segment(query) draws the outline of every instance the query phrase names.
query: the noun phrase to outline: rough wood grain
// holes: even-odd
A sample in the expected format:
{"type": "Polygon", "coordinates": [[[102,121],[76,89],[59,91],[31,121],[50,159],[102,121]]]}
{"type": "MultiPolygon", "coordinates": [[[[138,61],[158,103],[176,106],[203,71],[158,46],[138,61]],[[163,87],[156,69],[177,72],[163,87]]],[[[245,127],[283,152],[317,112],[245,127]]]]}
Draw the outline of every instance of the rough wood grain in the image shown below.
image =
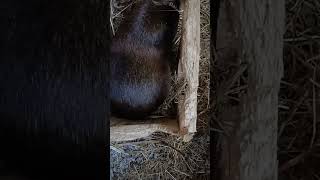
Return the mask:
{"type": "Polygon", "coordinates": [[[285,10],[285,5],[284,0],[265,0],[261,1],[249,0],[243,1],[240,5],[240,20],[241,24],[240,28],[241,36],[241,59],[249,63],[248,72],[248,91],[243,104],[242,111],[243,111],[240,128],[240,136],[242,140],[240,144],[241,157],[240,162],[240,178],[248,180],[276,180],[278,176],[277,145],[278,102],[278,94],[280,86],[280,80],[283,74],[283,42],[285,10]]]}
{"type": "Polygon", "coordinates": [[[277,148],[278,95],[280,83],[283,71],[282,58],[285,9],[284,0],[263,0],[259,1],[251,0],[222,0],[220,10],[221,14],[218,27],[217,49],[222,48],[226,48],[219,56],[218,61],[233,61],[238,58],[239,62],[248,64],[248,88],[246,93],[242,98],[238,107],[234,107],[236,113],[239,109],[238,118],[227,118],[230,116],[225,116],[221,117],[223,121],[233,121],[233,129],[230,131],[229,136],[224,138],[222,147],[223,149],[221,163],[222,179],[241,180],[276,180],[278,175],[277,148]]]}
{"type": "Polygon", "coordinates": [[[166,119],[160,118],[158,119],[135,122],[129,121],[124,119],[120,119],[112,117],[111,119],[110,136],[110,141],[113,142],[125,141],[129,141],[149,136],[150,135],[155,132],[163,132],[168,133],[174,135],[179,135],[179,130],[178,121],[175,119],[166,119]]]}
{"type": "Polygon", "coordinates": [[[178,72],[178,76],[184,80],[187,85],[186,86],[184,94],[181,96],[178,108],[178,112],[180,125],[180,129],[182,134],[186,134],[185,138],[186,142],[192,138],[192,134],[196,132],[197,110],[197,91],[199,83],[198,77],[199,73],[200,47],[200,0],[182,0],[181,2],[183,13],[182,27],[181,48],[181,58],[179,62],[178,72]]]}

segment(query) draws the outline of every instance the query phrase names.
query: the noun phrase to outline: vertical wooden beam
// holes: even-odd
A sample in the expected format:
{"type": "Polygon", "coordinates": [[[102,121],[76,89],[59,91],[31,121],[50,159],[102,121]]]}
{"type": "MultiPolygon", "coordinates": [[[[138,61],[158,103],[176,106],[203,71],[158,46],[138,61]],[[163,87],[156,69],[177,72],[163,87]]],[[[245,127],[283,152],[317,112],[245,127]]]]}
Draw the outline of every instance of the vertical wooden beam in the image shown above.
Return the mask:
{"type": "Polygon", "coordinates": [[[280,82],[283,72],[282,55],[283,57],[283,39],[284,29],[285,7],[284,0],[222,0],[221,5],[218,29],[217,49],[224,48],[219,57],[218,61],[224,60],[235,61],[240,64],[244,63],[248,65],[247,72],[248,86],[247,91],[242,97],[239,106],[230,108],[220,114],[227,114],[238,113],[237,116],[221,116],[222,121],[231,121],[233,125],[233,129],[229,130],[229,136],[224,138],[222,146],[223,150],[221,162],[222,179],[257,180],[276,180],[278,176],[277,145],[278,102],[278,94],[280,86],[280,82]]]}
{"type": "Polygon", "coordinates": [[[240,127],[240,139],[241,137],[240,148],[241,155],[240,162],[240,179],[251,180],[276,180],[278,176],[277,145],[278,102],[278,95],[280,87],[280,81],[283,74],[283,40],[285,16],[285,5],[284,0],[264,0],[260,1],[250,0],[243,0],[240,4],[240,12],[241,52],[241,59],[248,63],[248,91],[242,107],[242,115],[240,127]]]}
{"type": "Polygon", "coordinates": [[[181,100],[179,103],[178,111],[179,117],[179,124],[181,132],[186,135],[184,139],[186,141],[191,140],[192,134],[196,132],[197,108],[197,91],[199,83],[199,71],[200,49],[200,0],[181,0],[181,7],[183,11],[182,29],[181,46],[181,58],[179,62],[178,73],[179,77],[183,79],[186,84],[185,93],[181,96],[181,100]]]}

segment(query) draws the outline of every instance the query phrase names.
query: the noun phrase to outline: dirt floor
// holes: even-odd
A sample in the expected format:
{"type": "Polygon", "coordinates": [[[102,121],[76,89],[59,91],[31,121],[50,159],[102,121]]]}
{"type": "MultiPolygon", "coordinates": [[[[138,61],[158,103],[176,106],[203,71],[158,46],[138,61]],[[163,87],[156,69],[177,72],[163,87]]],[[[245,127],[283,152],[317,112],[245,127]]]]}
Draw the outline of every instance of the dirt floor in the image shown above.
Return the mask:
{"type": "Polygon", "coordinates": [[[209,136],[208,121],[209,99],[208,100],[209,86],[209,67],[210,45],[210,30],[209,19],[210,15],[209,0],[201,0],[201,52],[199,85],[198,94],[198,123],[197,134],[191,142],[185,143],[179,138],[162,133],[156,133],[149,137],[132,142],[122,143],[112,143],[110,147],[110,160],[111,164],[110,173],[112,179],[209,179],[209,146],[210,140],[209,136]]]}

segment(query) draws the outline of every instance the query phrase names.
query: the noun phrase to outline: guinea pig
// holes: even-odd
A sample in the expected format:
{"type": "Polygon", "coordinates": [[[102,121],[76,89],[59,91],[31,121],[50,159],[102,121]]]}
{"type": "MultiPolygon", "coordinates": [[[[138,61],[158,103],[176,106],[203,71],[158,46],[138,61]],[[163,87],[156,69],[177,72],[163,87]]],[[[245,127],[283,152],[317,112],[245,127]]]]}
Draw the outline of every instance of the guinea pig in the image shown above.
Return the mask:
{"type": "Polygon", "coordinates": [[[177,30],[179,19],[179,13],[176,9],[179,5],[178,1],[162,0],[155,1],[147,0],[141,0],[133,4],[130,10],[125,14],[125,18],[120,24],[116,33],[111,42],[110,53],[110,68],[111,72],[110,89],[111,111],[113,115],[124,118],[131,119],[143,119],[158,108],[168,95],[170,85],[171,69],[171,63],[175,63],[175,57],[173,51],[174,40],[177,30]]]}

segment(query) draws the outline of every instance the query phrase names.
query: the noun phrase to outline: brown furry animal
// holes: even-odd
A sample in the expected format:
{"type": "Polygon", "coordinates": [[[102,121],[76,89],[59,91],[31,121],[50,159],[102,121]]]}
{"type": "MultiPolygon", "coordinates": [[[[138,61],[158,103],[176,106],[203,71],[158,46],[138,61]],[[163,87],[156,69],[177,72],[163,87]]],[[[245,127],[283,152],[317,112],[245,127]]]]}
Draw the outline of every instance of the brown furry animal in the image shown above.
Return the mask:
{"type": "Polygon", "coordinates": [[[168,4],[168,0],[157,1],[143,0],[134,4],[119,28],[111,44],[111,60],[110,65],[111,69],[111,81],[110,85],[111,109],[112,113],[119,117],[132,118],[144,118],[157,109],[160,104],[164,101],[168,94],[170,78],[170,63],[174,62],[174,58],[172,50],[173,46],[173,42],[177,29],[179,18],[179,13],[168,4]]]}

